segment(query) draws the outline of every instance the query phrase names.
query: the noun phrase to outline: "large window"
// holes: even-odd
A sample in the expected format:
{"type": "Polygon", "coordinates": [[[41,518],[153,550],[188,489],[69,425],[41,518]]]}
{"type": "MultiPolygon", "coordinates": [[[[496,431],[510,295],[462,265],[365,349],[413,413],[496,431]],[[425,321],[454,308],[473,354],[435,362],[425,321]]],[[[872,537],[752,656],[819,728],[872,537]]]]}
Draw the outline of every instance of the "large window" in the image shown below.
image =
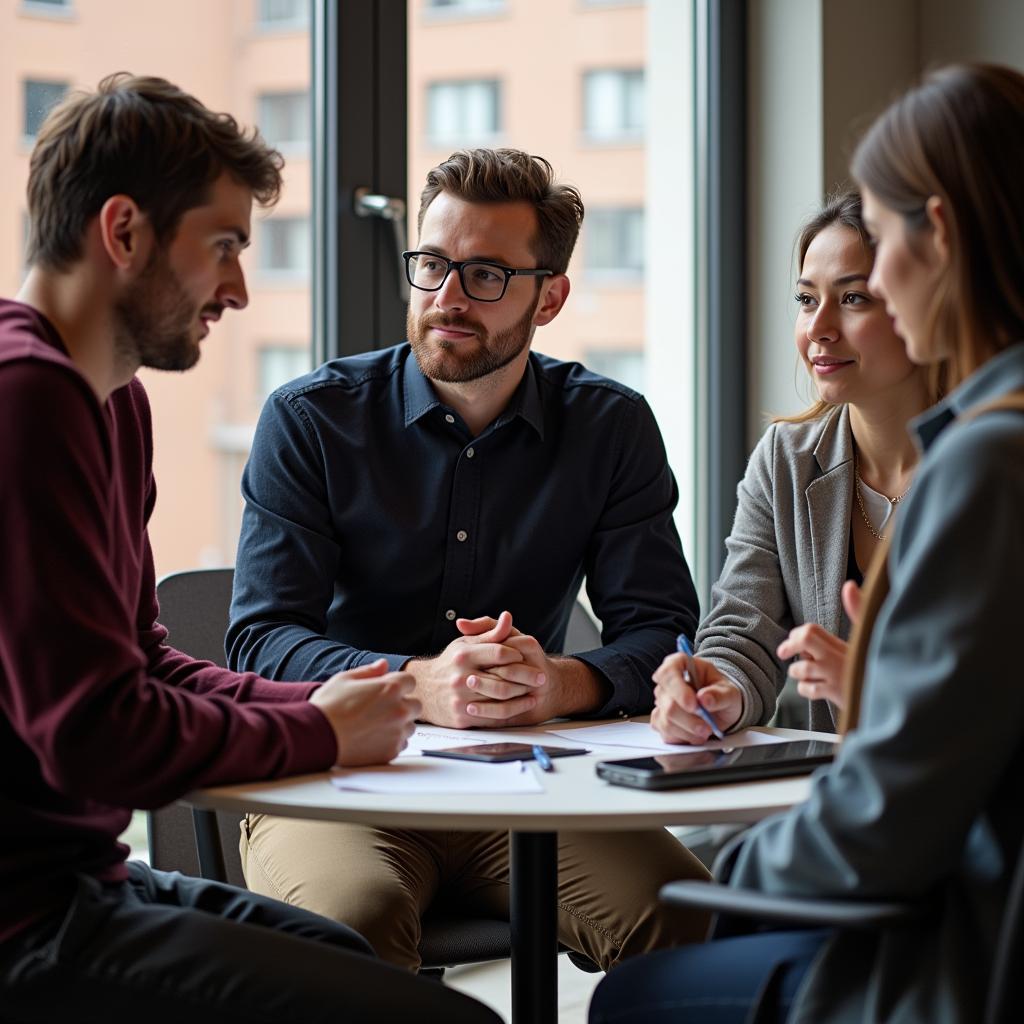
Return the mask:
{"type": "Polygon", "coordinates": [[[23,111],[22,134],[27,139],[34,139],[51,108],[63,98],[68,88],[67,81],[51,81],[32,79],[26,79],[23,83],[23,111]]]}
{"type": "MultiPolygon", "coordinates": [[[[0,5],[5,78],[18,91],[0,106],[0,132],[10,141],[34,138],[48,111],[71,88],[93,89],[102,76],[123,69],[162,75],[192,93],[212,109],[231,112],[244,126],[259,125],[267,139],[281,146],[286,156],[285,185],[278,207],[271,215],[253,209],[253,248],[244,254],[250,308],[240,312],[228,311],[203,343],[200,363],[184,377],[142,370],[152,406],[156,441],[154,461],[160,496],[150,530],[157,572],[234,562],[242,506],[238,482],[266,388],[309,367],[312,330],[310,282],[311,165],[309,148],[310,42],[310,0],[177,0],[169,4],[95,0],[65,4],[47,0],[24,0],[0,5]],[[48,9],[66,16],[35,17],[48,9]]],[[[24,277],[24,196],[28,166],[26,146],[0,146],[0,176],[7,201],[0,214],[0,294],[15,295],[24,277]]]]}
{"type": "Polygon", "coordinates": [[[501,127],[501,84],[495,80],[436,81],[428,86],[427,113],[427,140],[434,147],[449,147],[493,144],[497,140],[501,127]]]}
{"type": "Polygon", "coordinates": [[[636,142],[642,140],[645,122],[644,99],[644,72],[637,70],[606,70],[588,71],[584,77],[584,132],[588,140],[599,143],[636,142]]]}

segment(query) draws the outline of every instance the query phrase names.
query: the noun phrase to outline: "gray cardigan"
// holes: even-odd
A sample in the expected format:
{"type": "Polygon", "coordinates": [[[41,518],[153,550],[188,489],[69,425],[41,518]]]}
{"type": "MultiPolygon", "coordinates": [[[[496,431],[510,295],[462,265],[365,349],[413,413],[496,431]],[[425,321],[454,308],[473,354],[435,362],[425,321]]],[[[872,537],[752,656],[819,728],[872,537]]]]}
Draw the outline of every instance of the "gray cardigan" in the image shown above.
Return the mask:
{"type": "MultiPolygon", "coordinates": [[[[846,639],[851,626],[841,606],[841,590],[847,571],[853,492],[853,450],[848,408],[842,405],[811,422],[771,424],[756,446],[738,489],[738,504],[732,531],[726,542],[727,558],[721,576],[712,589],[710,609],[697,630],[697,651],[740,687],[744,696],[744,711],[735,729],[767,723],[786,681],[786,670],[774,651],[792,628],[811,621],[846,639]]],[[[836,722],[831,704],[824,700],[809,702],[808,728],[834,732],[836,722]]]]}
{"type": "Polygon", "coordinates": [[[874,898],[925,898],[935,908],[935,918],[909,929],[841,935],[828,942],[804,982],[789,1024],[836,1023],[969,1024],[979,1020],[995,939],[1024,830],[1024,689],[1019,648],[1024,561],[1024,413],[997,411],[950,428],[954,415],[1024,387],[1024,341],[997,355],[913,425],[924,454],[896,525],[889,557],[890,593],[879,610],[868,649],[860,726],[846,738],[833,766],[815,775],[807,802],[751,828],[738,853],[731,883],[776,894],[874,898]]]}

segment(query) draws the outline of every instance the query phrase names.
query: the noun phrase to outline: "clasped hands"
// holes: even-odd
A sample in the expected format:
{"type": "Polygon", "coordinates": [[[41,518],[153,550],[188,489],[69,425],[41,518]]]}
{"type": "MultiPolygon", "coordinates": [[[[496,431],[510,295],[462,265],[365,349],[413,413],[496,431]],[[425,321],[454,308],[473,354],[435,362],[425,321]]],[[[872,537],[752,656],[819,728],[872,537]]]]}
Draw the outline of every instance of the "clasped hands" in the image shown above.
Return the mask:
{"type": "MultiPolygon", "coordinates": [[[[708,661],[699,657],[691,658],[695,678],[689,686],[683,676],[686,665],[685,655],[675,653],[666,657],[653,676],[655,705],[650,722],[666,743],[705,744],[711,736],[710,728],[697,714],[698,701],[713,717],[724,733],[738,721],[743,709],[741,690],[708,661]]],[[[816,623],[808,623],[793,629],[777,648],[777,655],[781,660],[796,659],[789,667],[789,675],[797,680],[799,694],[808,699],[827,699],[838,707],[843,707],[842,681],[848,644],[816,623]]],[[[843,586],[841,598],[850,621],[856,623],[860,610],[860,590],[855,583],[849,581],[843,586]]]]}
{"type": "Polygon", "coordinates": [[[540,723],[557,714],[553,701],[558,664],[548,657],[536,639],[514,628],[511,614],[504,610],[498,618],[456,619],[456,625],[462,635],[454,640],[436,657],[411,659],[403,668],[416,679],[415,694],[423,705],[422,719],[437,725],[459,728],[509,726],[540,723]]]}

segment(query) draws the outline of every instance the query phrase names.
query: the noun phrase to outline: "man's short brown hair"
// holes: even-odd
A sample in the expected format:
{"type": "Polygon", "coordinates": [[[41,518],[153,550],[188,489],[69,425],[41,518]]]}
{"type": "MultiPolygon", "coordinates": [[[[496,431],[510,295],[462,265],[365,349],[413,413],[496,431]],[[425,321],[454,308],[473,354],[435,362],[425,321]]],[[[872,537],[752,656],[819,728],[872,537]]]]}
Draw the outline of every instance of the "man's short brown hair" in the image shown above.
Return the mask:
{"type": "Polygon", "coordinates": [[[216,113],[168,81],[154,77],[135,77],[123,72],[103,78],[95,92],[74,92],[51,111],[40,131],[30,161],[28,204],[30,220],[29,263],[63,271],[81,256],[86,227],[111,195],[129,195],[149,219],[158,241],[164,245],[173,235],[185,211],[206,203],[212,184],[224,173],[250,189],[259,205],[271,206],[280,194],[283,156],[265,143],[256,131],[245,132],[230,114],[216,113]]]}
{"type": "Polygon", "coordinates": [[[543,158],[514,149],[486,149],[458,150],[428,173],[425,187],[422,192],[418,223],[420,230],[427,208],[440,192],[444,192],[466,202],[487,203],[526,202],[535,209],[539,230],[531,245],[539,267],[563,274],[567,269],[584,215],[584,206],[579,191],[573,186],[557,182],[551,164],[543,158]]]}

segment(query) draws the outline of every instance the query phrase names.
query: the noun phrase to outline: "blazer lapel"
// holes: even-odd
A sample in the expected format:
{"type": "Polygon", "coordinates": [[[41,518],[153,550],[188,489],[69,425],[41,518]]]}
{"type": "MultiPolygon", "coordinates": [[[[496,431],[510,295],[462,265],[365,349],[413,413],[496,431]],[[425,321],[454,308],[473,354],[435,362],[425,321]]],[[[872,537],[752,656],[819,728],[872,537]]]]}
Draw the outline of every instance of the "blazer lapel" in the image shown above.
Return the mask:
{"type": "Polygon", "coordinates": [[[814,452],[821,473],[805,489],[815,579],[817,622],[828,631],[838,635],[842,621],[841,589],[846,577],[850,530],[850,514],[853,496],[852,464],[853,454],[848,409],[844,406],[838,413],[828,416],[814,452]]]}

